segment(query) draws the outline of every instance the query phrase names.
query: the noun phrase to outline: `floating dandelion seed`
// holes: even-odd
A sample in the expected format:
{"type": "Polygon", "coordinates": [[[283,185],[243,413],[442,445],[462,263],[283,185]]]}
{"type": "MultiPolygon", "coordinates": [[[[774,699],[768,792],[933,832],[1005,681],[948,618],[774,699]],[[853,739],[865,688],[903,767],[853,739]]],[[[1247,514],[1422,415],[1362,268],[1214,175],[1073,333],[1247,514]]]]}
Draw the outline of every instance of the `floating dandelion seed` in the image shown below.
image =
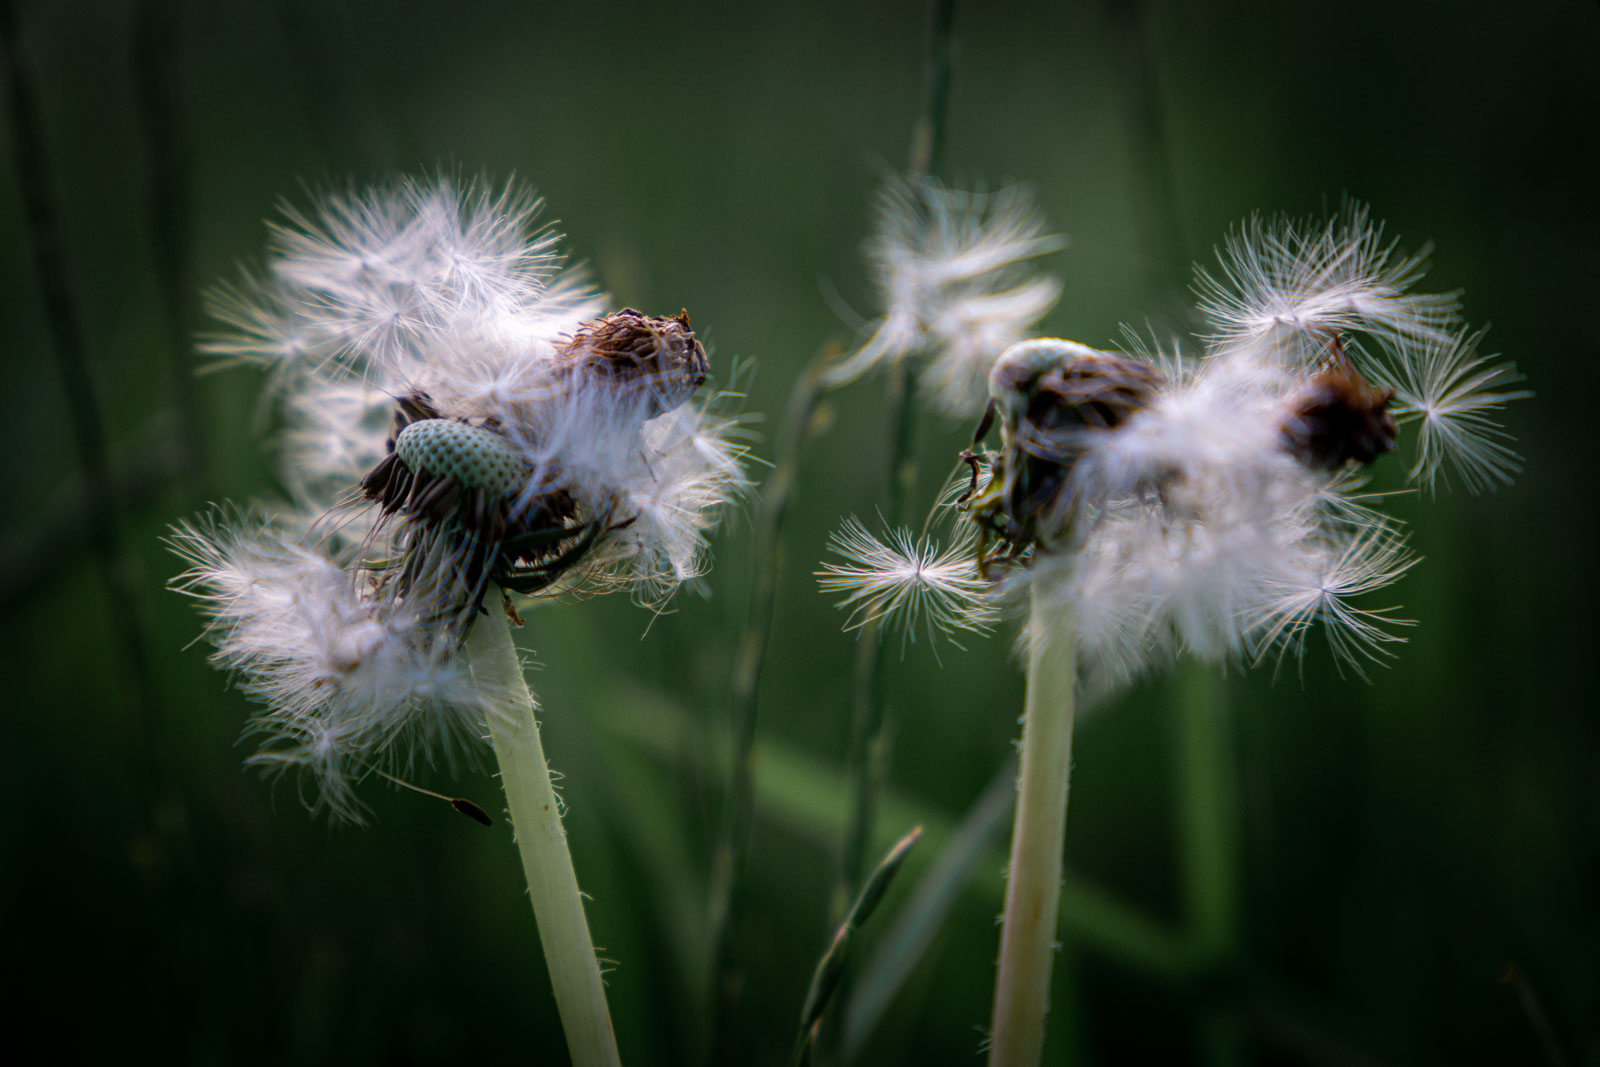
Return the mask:
{"type": "Polygon", "coordinates": [[[936,631],[948,635],[961,631],[984,632],[994,615],[984,595],[989,584],[977,576],[972,565],[972,537],[967,534],[943,550],[926,535],[914,538],[907,530],[893,530],[887,543],[872,535],[860,521],[852,517],[830,539],[830,547],[844,557],[845,563],[826,562],[817,574],[823,591],[844,595],[837,605],[850,611],[846,629],[858,629],[880,619],[893,618],[913,640],[917,630],[924,627],[931,641],[936,631]]]}
{"type": "Polygon", "coordinates": [[[1406,640],[1391,628],[1414,625],[1414,621],[1398,618],[1394,608],[1367,609],[1353,606],[1351,598],[1389,586],[1418,561],[1397,532],[1382,527],[1363,531],[1333,552],[1319,554],[1318,568],[1269,583],[1268,597],[1257,609],[1263,622],[1255,639],[1262,659],[1276,648],[1281,656],[1290,651],[1302,659],[1305,637],[1312,627],[1321,626],[1334,651],[1336,664],[1349,666],[1365,679],[1364,662],[1380,663],[1393,655],[1386,646],[1406,640]]]}
{"type": "Polygon", "coordinates": [[[1452,467],[1470,492],[1477,493],[1508,483],[1521,468],[1520,458],[1510,446],[1511,436],[1496,420],[1495,414],[1509,402],[1532,397],[1531,390],[1507,388],[1523,380],[1512,363],[1495,363],[1476,352],[1484,334],[1461,330],[1447,340],[1430,342],[1416,357],[1396,359],[1397,422],[1418,424],[1417,456],[1409,475],[1425,489],[1432,489],[1452,467]]]}
{"type": "Polygon", "coordinates": [[[865,343],[831,370],[827,379],[835,385],[853,381],[874,368],[917,355],[928,362],[922,378],[933,403],[950,414],[964,415],[984,399],[988,372],[996,354],[1023,336],[1060,296],[1060,283],[1054,278],[1028,276],[1027,262],[1064,247],[1062,238],[1048,234],[1028,189],[1018,186],[987,194],[948,188],[929,178],[909,179],[895,177],[885,183],[876,202],[876,232],[867,245],[867,255],[883,298],[884,312],[865,343]]]}

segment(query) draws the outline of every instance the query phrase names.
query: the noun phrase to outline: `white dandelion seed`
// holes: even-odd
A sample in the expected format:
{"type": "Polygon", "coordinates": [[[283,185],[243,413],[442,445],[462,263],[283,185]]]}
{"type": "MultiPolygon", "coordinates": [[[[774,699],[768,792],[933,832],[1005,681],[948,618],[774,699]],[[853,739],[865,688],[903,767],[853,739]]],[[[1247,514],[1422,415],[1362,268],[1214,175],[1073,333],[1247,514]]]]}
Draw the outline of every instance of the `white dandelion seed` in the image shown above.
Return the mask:
{"type": "Polygon", "coordinates": [[[1509,444],[1513,439],[1495,416],[1508,403],[1533,396],[1530,390],[1510,388],[1523,379],[1511,362],[1493,363],[1495,357],[1476,354],[1483,335],[1462,330],[1450,338],[1428,344],[1421,350],[1393,360],[1397,423],[1417,425],[1417,455],[1409,475],[1426,490],[1447,477],[1447,470],[1453,469],[1470,492],[1477,493],[1508,483],[1521,468],[1521,459],[1509,444]]]}
{"type": "Polygon", "coordinates": [[[1414,294],[1406,290],[1425,273],[1427,250],[1407,256],[1396,253],[1397,241],[1385,241],[1382,225],[1374,223],[1366,206],[1353,202],[1329,222],[1253,217],[1227,236],[1217,254],[1219,274],[1196,270],[1201,309],[1216,341],[1230,343],[1270,342],[1275,334],[1298,339],[1285,353],[1297,359],[1321,352],[1328,336],[1351,330],[1373,332],[1411,341],[1441,340],[1453,332],[1458,303],[1456,294],[1414,294]]]}
{"type": "Polygon", "coordinates": [[[927,536],[918,537],[903,528],[891,531],[887,543],[871,534],[859,520],[851,516],[830,538],[829,547],[844,557],[844,562],[827,561],[817,574],[824,593],[843,595],[837,606],[850,612],[845,629],[858,629],[872,623],[891,619],[911,641],[920,626],[932,641],[936,633],[953,635],[961,631],[986,632],[994,616],[990,583],[976,573],[972,536],[965,534],[943,550],[927,536]]]}
{"type": "Polygon", "coordinates": [[[1276,648],[1280,659],[1290,651],[1300,660],[1309,630],[1320,625],[1341,668],[1347,665],[1365,679],[1367,665],[1381,663],[1393,656],[1388,646],[1406,640],[1393,628],[1414,625],[1414,621],[1398,617],[1396,607],[1368,608],[1356,606],[1351,600],[1390,585],[1419,561],[1394,529],[1376,529],[1341,541],[1319,546],[1314,563],[1293,578],[1281,577],[1271,583],[1270,594],[1254,609],[1252,621],[1258,662],[1276,648]]]}

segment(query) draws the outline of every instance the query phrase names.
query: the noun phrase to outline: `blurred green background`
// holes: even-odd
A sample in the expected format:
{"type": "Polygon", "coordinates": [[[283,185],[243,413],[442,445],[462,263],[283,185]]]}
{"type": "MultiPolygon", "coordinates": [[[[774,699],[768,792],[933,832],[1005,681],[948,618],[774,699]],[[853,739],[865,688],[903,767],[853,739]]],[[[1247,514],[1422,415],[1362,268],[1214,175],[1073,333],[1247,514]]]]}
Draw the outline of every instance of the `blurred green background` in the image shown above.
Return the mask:
{"type": "MultiPolygon", "coordinates": [[[[293,783],[267,784],[242,769],[245,704],[206,663],[192,606],[162,587],[179,566],[158,542],[168,524],[215,501],[271,495],[274,427],[248,369],[191,379],[199,290],[260,255],[275,202],[321,182],[447,168],[530,181],[616,303],[665,314],[689,307],[724,385],[737,361],[766,456],[793,379],[812,356],[876,310],[859,249],[880,175],[903,164],[923,100],[929,17],[924,3],[710,4],[5,2],[11,24],[0,201],[0,275],[13,459],[0,539],[7,705],[0,838],[10,1042],[47,1041],[51,1060],[199,1063],[564,1063],[566,1055],[507,825],[482,830],[442,806],[369,783],[372,827],[329,827],[303,812],[293,783]],[[30,230],[27,175],[42,176],[58,217],[61,272],[111,459],[110,483],[84,471],[30,230]]],[[[1177,673],[1142,684],[1080,724],[1067,852],[1068,884],[1047,1062],[1074,1064],[1600,1064],[1600,722],[1595,699],[1596,188],[1600,15],[1595,3],[1093,3],[957,3],[945,178],[965,184],[1027,180],[1070,247],[1047,262],[1067,285],[1045,331],[1109,345],[1122,321],[1184,324],[1189,264],[1251,211],[1317,212],[1357,195],[1411,247],[1436,242],[1430,288],[1464,290],[1466,311],[1539,393],[1507,415],[1528,465],[1510,490],[1396,501],[1425,560],[1397,588],[1415,627],[1393,668],[1342,679],[1317,641],[1302,672],[1177,673]]],[[[725,785],[730,672],[751,589],[753,507],[722,525],[710,579],[657,621],[620,598],[541,607],[523,632],[598,944],[625,1060],[633,1065],[698,1063],[709,1042],[707,881],[725,785]]],[[[784,1063],[827,924],[847,805],[853,641],[811,576],[840,518],[882,506],[884,382],[872,378],[831,395],[804,453],[779,570],[778,612],[760,692],[758,805],[737,954],[745,978],[734,1043],[741,1063],[784,1063]]],[[[1023,686],[1005,632],[934,657],[924,642],[886,657],[892,749],[875,853],[916,822],[929,829],[860,945],[869,958],[1011,750],[1023,686]]],[[[1004,830],[980,849],[951,911],[853,1062],[973,1063],[989,1011],[1004,830]]],[[[921,416],[922,500],[930,497],[969,428],[921,416]]],[[[498,812],[498,789],[484,766],[423,775],[498,812]]]]}

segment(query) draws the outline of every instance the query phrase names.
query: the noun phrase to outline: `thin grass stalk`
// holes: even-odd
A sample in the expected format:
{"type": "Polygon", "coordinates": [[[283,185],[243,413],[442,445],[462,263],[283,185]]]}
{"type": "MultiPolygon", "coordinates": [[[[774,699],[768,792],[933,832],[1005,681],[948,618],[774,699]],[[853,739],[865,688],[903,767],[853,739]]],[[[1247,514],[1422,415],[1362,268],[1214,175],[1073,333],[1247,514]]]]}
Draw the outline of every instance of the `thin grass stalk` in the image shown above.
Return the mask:
{"type": "Polygon", "coordinates": [[[843,980],[861,928],[877,908],[907,855],[922,835],[923,827],[916,826],[893,845],[870,874],[830,941],[814,972],[812,982],[802,1009],[800,1029],[791,1063],[796,1067],[804,1067],[812,1061],[824,1014],[843,980]]]}
{"type": "Polygon", "coordinates": [[[146,149],[148,216],[168,330],[171,385],[177,417],[177,455],[186,472],[203,464],[203,449],[191,352],[190,294],[195,290],[191,280],[188,225],[190,199],[177,49],[182,41],[179,12],[173,0],[144,0],[135,17],[134,66],[139,111],[146,149]]]}
{"type": "Polygon", "coordinates": [[[1029,653],[1016,812],[1013,827],[997,977],[991,1022],[988,1064],[992,1067],[1035,1067],[1042,1057],[1061,890],[1075,699],[1076,659],[1073,623],[1050,606],[1048,597],[1036,587],[1032,592],[1028,629],[1029,653]]]}
{"type": "MultiPolygon", "coordinates": [[[[871,620],[861,628],[854,670],[851,755],[854,807],[829,908],[830,921],[836,924],[849,904],[854,886],[859,883],[872,842],[877,796],[887,772],[889,719],[885,712],[880,680],[883,651],[879,622],[871,620]]],[[[935,173],[942,163],[947,126],[954,0],[932,0],[926,107],[914,129],[909,165],[912,180],[935,173]]],[[[914,453],[918,380],[914,355],[896,361],[891,370],[887,399],[890,427],[885,478],[886,490],[884,514],[892,524],[905,521],[906,502],[915,486],[918,469],[914,453]]]]}
{"type": "MultiPolygon", "coordinates": [[[[540,739],[534,703],[506,620],[497,610],[474,625],[465,647],[476,685],[497,705],[489,730],[556,1000],[574,1067],[616,1067],[620,1062],[600,972],[562,822],[560,808],[540,739]]],[[[485,600],[498,605],[498,590],[491,586],[485,600]]]]}
{"type": "Polygon", "coordinates": [[[1121,74],[1132,148],[1139,163],[1130,172],[1141,205],[1139,233],[1147,287],[1165,298],[1170,292],[1183,292],[1187,274],[1174,274],[1175,268],[1192,260],[1178,210],[1159,79],[1157,58],[1152,54],[1148,13],[1144,0],[1121,0],[1108,8],[1120,53],[1115,65],[1121,74]]]}
{"type": "MultiPolygon", "coordinates": [[[[1183,932],[1125,902],[1107,890],[1069,875],[1063,882],[1058,926],[1062,936],[1130,971],[1139,972],[1165,986],[1180,990],[1194,975],[1183,932]]],[[[770,738],[762,747],[759,771],[754,782],[756,806],[777,826],[820,847],[840,839],[848,823],[848,779],[841,769],[770,738]]],[[[684,736],[693,732],[697,722],[688,710],[652,689],[629,685],[625,698],[603,722],[618,742],[648,754],[662,766],[677,768],[684,736]]],[[[925,802],[890,790],[886,788],[880,800],[885,819],[897,824],[924,820],[926,849],[936,855],[948,850],[959,829],[930,810],[925,802]]],[[[982,907],[998,909],[1003,903],[1003,883],[979,878],[967,887],[982,907]]],[[[990,850],[975,861],[979,869],[1000,870],[1006,864],[1005,850],[990,850]]],[[[1016,787],[1016,767],[1012,766],[1004,782],[1008,809],[1016,787]]],[[[721,754],[729,750],[720,731],[714,731],[707,744],[721,754]]],[[[715,769],[724,771],[720,758],[715,769]]]]}
{"type": "Polygon", "coordinates": [[[972,875],[995,850],[994,842],[1013,806],[1017,770],[1014,759],[1008,759],[950,834],[950,839],[917,886],[913,896],[884,935],[875,953],[863,963],[844,1021],[842,1036],[842,1061],[854,1063],[913,970],[921,963],[972,875]]]}
{"type": "MultiPolygon", "coordinates": [[[[1190,662],[1177,677],[1176,730],[1178,777],[1176,822],[1181,840],[1182,889],[1190,950],[1199,973],[1221,973],[1237,965],[1238,935],[1239,808],[1232,725],[1220,680],[1201,664],[1190,662]]],[[[1198,1022],[1198,1062],[1209,1067],[1233,1067],[1244,1060],[1238,1023],[1213,1006],[1205,1006],[1198,1022]]]]}
{"type": "Polygon", "coordinates": [[[134,683],[128,691],[134,706],[134,728],[145,758],[141,760],[146,787],[152,791],[156,754],[148,719],[158,705],[148,669],[150,658],[138,611],[138,584],[120,533],[103,417],[96,398],[64,254],[64,240],[57,207],[50,186],[41,113],[33,66],[20,37],[13,0],[0,0],[0,53],[8,97],[15,163],[54,360],[67,402],[68,419],[84,477],[87,497],[106,512],[106,521],[95,528],[94,543],[107,593],[115,608],[112,614],[134,683]]]}
{"type": "Polygon", "coordinates": [[[918,121],[914,135],[909,169],[913,176],[938,174],[942,169],[947,127],[949,87],[952,64],[952,29],[955,5],[954,0],[933,0],[931,7],[930,48],[928,55],[926,109],[918,121]]]}
{"type": "Polygon", "coordinates": [[[754,565],[750,609],[738,648],[730,699],[732,757],[720,836],[713,857],[710,885],[711,975],[711,1063],[736,1063],[738,1003],[743,980],[734,942],[742,901],[744,876],[754,822],[754,765],[759,683],[771,631],[782,559],[780,529],[794,489],[802,446],[822,393],[822,378],[827,359],[826,353],[810,362],[793,385],[776,449],[775,466],[763,489],[761,515],[752,541],[754,565]]]}

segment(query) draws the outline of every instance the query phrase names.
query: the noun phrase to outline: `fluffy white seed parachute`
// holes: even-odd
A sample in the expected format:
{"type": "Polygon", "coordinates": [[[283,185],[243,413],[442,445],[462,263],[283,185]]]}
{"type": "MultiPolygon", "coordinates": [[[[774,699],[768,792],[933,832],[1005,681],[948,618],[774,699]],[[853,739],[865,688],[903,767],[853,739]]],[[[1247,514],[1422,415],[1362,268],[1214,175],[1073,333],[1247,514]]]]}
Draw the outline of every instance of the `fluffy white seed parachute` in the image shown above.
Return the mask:
{"type": "Polygon", "coordinates": [[[985,595],[990,585],[975,573],[973,562],[975,531],[968,524],[954,543],[942,549],[928,536],[914,537],[906,530],[892,530],[886,542],[873,535],[853,516],[830,539],[830,545],[844,561],[827,561],[818,575],[822,590],[842,595],[839,606],[850,612],[845,629],[854,629],[891,617],[904,627],[904,634],[914,637],[918,627],[925,627],[931,641],[936,632],[949,635],[962,631],[984,632],[994,615],[985,595]]]}
{"type": "Polygon", "coordinates": [[[392,610],[380,615],[346,566],[309,546],[261,516],[222,512],[176,527],[171,544],[190,565],[173,586],[198,598],[207,616],[214,663],[234,676],[240,689],[264,707],[247,728],[264,742],[254,761],[273,768],[302,766],[311,771],[318,787],[312,806],[359,821],[361,811],[348,784],[377,767],[404,769],[418,752],[430,761],[436,752],[449,762],[461,746],[481,735],[490,708],[450,641],[416,614],[392,610]]]}

